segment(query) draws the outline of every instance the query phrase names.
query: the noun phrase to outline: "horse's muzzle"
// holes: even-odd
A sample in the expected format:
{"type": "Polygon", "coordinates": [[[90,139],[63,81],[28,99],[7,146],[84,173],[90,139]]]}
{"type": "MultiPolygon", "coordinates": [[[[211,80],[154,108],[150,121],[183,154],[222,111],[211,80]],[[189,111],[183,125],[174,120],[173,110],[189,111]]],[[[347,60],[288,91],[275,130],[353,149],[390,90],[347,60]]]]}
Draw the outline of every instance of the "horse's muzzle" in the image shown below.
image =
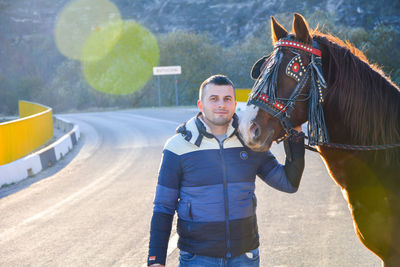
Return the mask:
{"type": "Polygon", "coordinates": [[[245,141],[249,148],[250,148],[255,151],[268,151],[272,143],[274,134],[275,133],[274,129],[270,128],[261,129],[261,128],[256,122],[252,121],[248,131],[249,131],[249,136],[248,140],[245,140],[245,141]]]}
{"type": "Polygon", "coordinates": [[[257,123],[253,121],[250,126],[249,130],[249,134],[250,140],[255,140],[259,137],[260,133],[261,132],[260,127],[257,123]]]}

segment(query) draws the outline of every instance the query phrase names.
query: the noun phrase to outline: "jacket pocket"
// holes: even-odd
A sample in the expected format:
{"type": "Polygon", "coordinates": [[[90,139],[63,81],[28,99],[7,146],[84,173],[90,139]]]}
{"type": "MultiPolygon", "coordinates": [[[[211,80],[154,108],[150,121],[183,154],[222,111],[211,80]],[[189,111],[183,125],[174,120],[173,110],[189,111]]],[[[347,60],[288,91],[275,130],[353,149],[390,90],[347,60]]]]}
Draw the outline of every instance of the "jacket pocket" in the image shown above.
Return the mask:
{"type": "Polygon", "coordinates": [[[185,251],[183,251],[181,249],[180,254],[180,260],[183,261],[191,261],[195,259],[196,255],[185,251]]]}

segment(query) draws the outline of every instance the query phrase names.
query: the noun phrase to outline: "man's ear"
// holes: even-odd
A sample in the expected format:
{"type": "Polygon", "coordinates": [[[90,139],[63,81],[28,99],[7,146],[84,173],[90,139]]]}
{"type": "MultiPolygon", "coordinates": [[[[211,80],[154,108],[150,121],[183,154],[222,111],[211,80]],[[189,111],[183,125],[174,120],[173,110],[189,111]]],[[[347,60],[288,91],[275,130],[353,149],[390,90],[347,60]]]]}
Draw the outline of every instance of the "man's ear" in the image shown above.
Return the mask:
{"type": "Polygon", "coordinates": [[[200,112],[203,112],[203,104],[201,100],[200,99],[197,101],[197,105],[200,112]]]}

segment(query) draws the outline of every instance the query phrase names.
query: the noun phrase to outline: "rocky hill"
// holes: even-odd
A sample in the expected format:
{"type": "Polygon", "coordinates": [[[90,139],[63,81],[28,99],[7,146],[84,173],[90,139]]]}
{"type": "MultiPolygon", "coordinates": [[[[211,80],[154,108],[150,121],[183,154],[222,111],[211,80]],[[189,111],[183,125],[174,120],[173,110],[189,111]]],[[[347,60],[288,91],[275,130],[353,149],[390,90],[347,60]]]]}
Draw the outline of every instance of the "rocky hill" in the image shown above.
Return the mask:
{"type": "MultiPolygon", "coordinates": [[[[324,0],[320,1],[312,0],[297,1],[293,0],[271,0],[267,1],[255,0],[248,1],[232,0],[225,1],[217,0],[115,0],[111,1],[117,5],[124,19],[134,19],[146,26],[155,33],[163,33],[178,30],[185,30],[197,32],[209,32],[216,42],[226,44],[239,41],[258,30],[260,25],[266,22],[269,16],[285,12],[289,13],[296,12],[307,14],[312,14],[316,11],[324,11],[335,16],[336,22],[348,26],[355,27],[360,26],[370,29],[377,23],[382,23],[395,26],[400,28],[400,2],[392,0],[374,0],[370,1],[358,0],[324,0]]],[[[18,0],[12,1],[0,0],[0,36],[16,43],[36,35],[46,35],[52,33],[56,16],[69,1],[65,0],[18,0]]]]}
{"type": "MultiPolygon", "coordinates": [[[[103,3],[110,1],[117,7],[123,19],[136,21],[143,25],[156,35],[182,30],[197,33],[207,33],[208,39],[221,50],[242,49],[243,54],[238,63],[226,65],[241,66],[247,61],[256,60],[247,53],[249,49],[237,48],[252,36],[265,35],[265,28],[269,26],[269,16],[275,15],[286,28],[290,26],[292,12],[302,13],[314,26],[319,22],[328,21],[346,32],[352,28],[363,37],[374,32],[371,43],[359,38],[358,47],[369,49],[370,54],[378,55],[374,60],[380,64],[388,66],[389,73],[400,83],[400,71],[398,59],[400,23],[400,0],[305,0],[301,1],[289,0],[251,0],[244,1],[236,0],[80,0],[78,1],[96,1],[96,8],[101,9],[103,3]],[[384,47],[382,40],[388,40],[384,47]]],[[[113,105],[112,98],[90,90],[81,75],[79,62],[67,59],[57,49],[54,36],[54,30],[58,16],[66,6],[75,1],[67,0],[0,0],[0,113],[15,114],[17,100],[21,98],[53,104],[57,98],[64,106],[84,106],[113,105]],[[67,93],[70,104],[62,101],[67,93]]],[[[249,86],[248,70],[251,65],[242,68],[241,72],[231,68],[230,73],[241,86],[249,86]]],[[[84,15],[70,18],[71,25],[80,25],[74,21],[87,19],[84,15]]],[[[193,79],[192,84],[188,82],[186,87],[192,89],[198,86],[199,81],[193,79]]],[[[133,104],[133,95],[131,100],[117,99],[133,104]]],[[[192,99],[188,96],[187,100],[190,104],[192,99]]]]}

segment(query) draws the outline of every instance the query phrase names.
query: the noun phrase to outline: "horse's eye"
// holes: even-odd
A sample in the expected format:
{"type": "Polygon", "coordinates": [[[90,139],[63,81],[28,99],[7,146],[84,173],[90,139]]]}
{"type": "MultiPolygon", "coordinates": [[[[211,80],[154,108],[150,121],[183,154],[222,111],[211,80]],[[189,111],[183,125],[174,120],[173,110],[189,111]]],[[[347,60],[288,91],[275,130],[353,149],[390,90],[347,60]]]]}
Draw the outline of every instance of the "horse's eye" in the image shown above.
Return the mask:
{"type": "Polygon", "coordinates": [[[267,70],[273,69],[271,68],[274,66],[275,62],[275,57],[271,57],[267,59],[266,62],[267,63],[265,67],[267,70]]]}
{"type": "Polygon", "coordinates": [[[270,55],[269,54],[266,60],[266,64],[267,63],[265,67],[267,72],[273,68],[276,63],[277,59],[277,56],[278,50],[274,50],[270,55]]]}

